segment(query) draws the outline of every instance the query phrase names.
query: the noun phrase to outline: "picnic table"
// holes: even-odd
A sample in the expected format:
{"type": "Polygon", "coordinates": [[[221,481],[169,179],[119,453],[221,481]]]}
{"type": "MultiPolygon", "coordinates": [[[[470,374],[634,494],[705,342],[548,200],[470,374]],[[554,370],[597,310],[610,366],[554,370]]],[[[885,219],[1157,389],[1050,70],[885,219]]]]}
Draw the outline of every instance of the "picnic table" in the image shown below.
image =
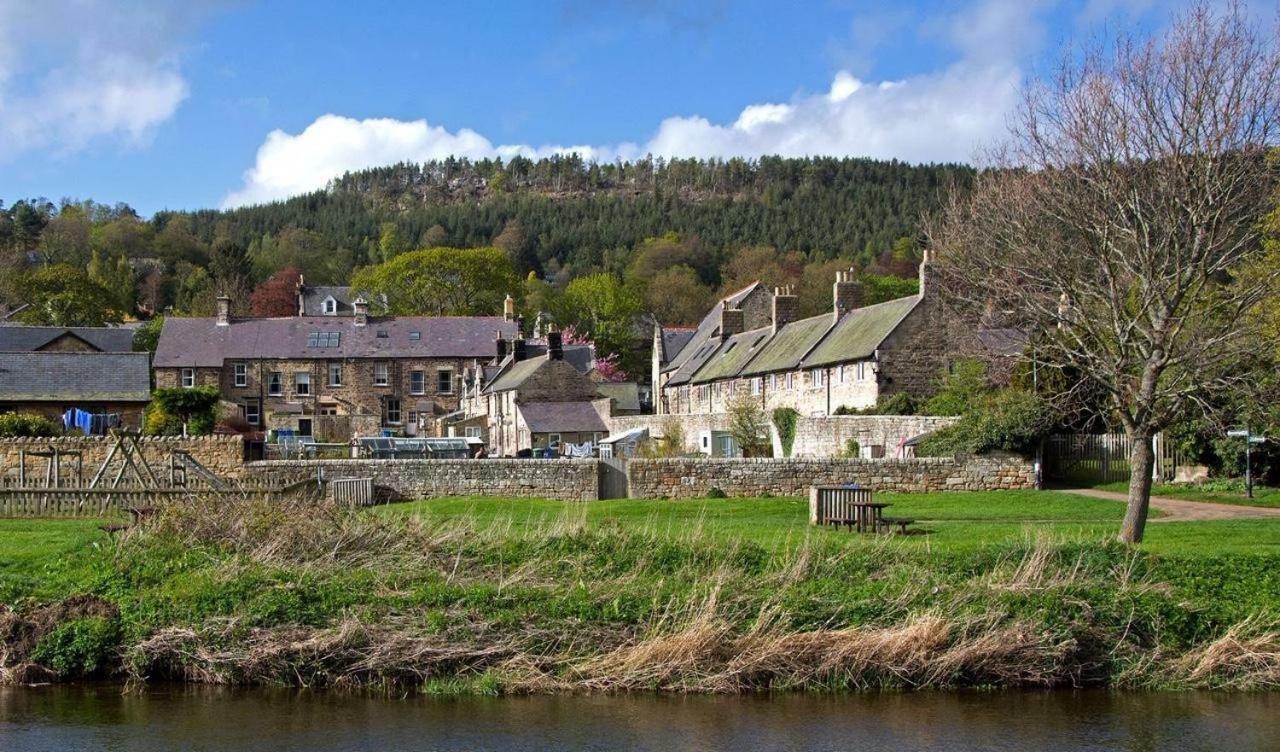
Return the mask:
{"type": "Polygon", "coordinates": [[[812,524],[843,525],[859,532],[880,532],[896,525],[904,535],[907,531],[907,526],[915,521],[908,518],[886,517],[883,511],[892,504],[873,500],[872,491],[853,485],[836,486],[813,486],[810,490],[810,520],[812,524]]]}

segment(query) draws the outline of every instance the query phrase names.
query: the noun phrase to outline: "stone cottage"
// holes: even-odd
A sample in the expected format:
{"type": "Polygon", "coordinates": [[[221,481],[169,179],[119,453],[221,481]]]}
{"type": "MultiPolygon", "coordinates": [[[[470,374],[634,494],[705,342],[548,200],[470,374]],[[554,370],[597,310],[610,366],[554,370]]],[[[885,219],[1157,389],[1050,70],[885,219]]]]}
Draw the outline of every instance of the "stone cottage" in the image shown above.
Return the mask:
{"type": "Polygon", "coordinates": [[[921,399],[935,392],[942,374],[960,358],[980,358],[993,364],[992,373],[1007,375],[1010,363],[1021,352],[1003,330],[1000,338],[952,313],[931,284],[931,263],[927,257],[920,267],[919,294],[864,306],[862,286],[849,271],[839,273],[834,283],[831,312],[797,320],[798,300],[789,288],[774,289],[767,317],[750,316],[730,298],[721,301],[679,353],[670,362],[677,365],[664,376],[662,403],[671,414],[721,414],[736,395],[747,393],[768,410],[787,405],[806,415],[832,415],[842,408],[859,409],[873,406],[881,396],[904,392],[921,399]],[[994,340],[1003,343],[999,349],[988,346],[994,340]]]}
{"type": "Polygon", "coordinates": [[[292,429],[301,435],[339,441],[388,429],[412,435],[423,433],[436,417],[459,410],[464,369],[494,357],[495,338],[515,338],[518,328],[511,309],[502,317],[380,317],[371,315],[367,301],[355,299],[351,316],[333,315],[237,319],[230,316],[231,300],[219,298],[216,318],[167,318],[155,354],[156,387],[216,386],[225,403],[236,408],[251,426],[292,429]]]}

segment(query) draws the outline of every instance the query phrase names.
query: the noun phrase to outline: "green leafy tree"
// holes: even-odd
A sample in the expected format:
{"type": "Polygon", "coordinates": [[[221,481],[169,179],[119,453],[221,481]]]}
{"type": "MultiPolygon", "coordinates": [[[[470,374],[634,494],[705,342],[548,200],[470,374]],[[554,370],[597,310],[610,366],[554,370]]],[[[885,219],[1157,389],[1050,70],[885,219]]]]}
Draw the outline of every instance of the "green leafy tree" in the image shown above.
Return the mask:
{"type": "Polygon", "coordinates": [[[635,373],[644,365],[636,362],[635,344],[638,331],[637,326],[644,306],[638,294],[615,276],[607,274],[594,274],[574,279],[554,303],[554,313],[561,326],[570,326],[596,344],[598,352],[619,354],[624,372],[635,373]]]}
{"type": "Polygon", "coordinates": [[[757,398],[744,391],[738,391],[726,406],[729,421],[728,432],[746,457],[768,456],[770,448],[769,419],[757,398]]]}
{"type": "Polygon", "coordinates": [[[651,277],[646,287],[645,307],[658,321],[670,325],[696,324],[705,314],[713,302],[713,293],[709,286],[703,284],[696,271],[690,267],[682,265],[665,269],[651,277]]]}
{"type": "Polygon", "coordinates": [[[504,297],[520,293],[520,285],[513,266],[504,251],[493,247],[466,249],[440,247],[404,253],[387,262],[360,270],[352,278],[352,287],[377,296],[385,296],[390,313],[397,315],[430,315],[449,316],[472,315],[501,315],[504,297]]]}
{"type": "Polygon", "coordinates": [[[217,387],[207,386],[191,388],[167,388],[155,390],[144,426],[148,433],[169,434],[180,432],[182,425],[186,425],[188,435],[203,435],[211,433],[215,425],[220,396],[217,387]]]}
{"type": "Polygon", "coordinates": [[[14,284],[16,296],[30,305],[17,315],[23,323],[62,326],[99,326],[122,321],[124,313],[120,308],[117,296],[90,277],[85,270],[67,265],[48,265],[21,274],[14,284]]]}

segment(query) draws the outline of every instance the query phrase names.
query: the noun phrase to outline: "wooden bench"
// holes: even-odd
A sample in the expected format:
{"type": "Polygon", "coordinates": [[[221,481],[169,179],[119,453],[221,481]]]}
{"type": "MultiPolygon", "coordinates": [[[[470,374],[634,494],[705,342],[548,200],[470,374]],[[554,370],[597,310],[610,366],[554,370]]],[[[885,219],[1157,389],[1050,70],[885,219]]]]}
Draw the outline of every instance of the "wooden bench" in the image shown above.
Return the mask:
{"type": "Polygon", "coordinates": [[[99,526],[99,529],[105,532],[110,536],[114,536],[115,533],[125,531],[129,529],[131,525],[123,524],[104,524],[99,526]]]}
{"type": "Polygon", "coordinates": [[[892,517],[885,517],[881,516],[878,521],[880,525],[887,533],[891,527],[898,526],[900,534],[904,535],[908,534],[907,526],[914,523],[915,519],[910,518],[892,517]]]}

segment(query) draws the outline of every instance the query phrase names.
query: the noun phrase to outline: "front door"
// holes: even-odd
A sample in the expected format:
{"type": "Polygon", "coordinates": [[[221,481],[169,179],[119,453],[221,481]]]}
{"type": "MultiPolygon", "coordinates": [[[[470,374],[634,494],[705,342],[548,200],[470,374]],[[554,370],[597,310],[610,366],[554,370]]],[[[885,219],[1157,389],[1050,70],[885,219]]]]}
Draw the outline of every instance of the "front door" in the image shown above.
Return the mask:
{"type": "Polygon", "coordinates": [[[298,421],[298,426],[297,431],[299,436],[311,437],[313,434],[313,421],[309,418],[300,418],[298,421]]]}

